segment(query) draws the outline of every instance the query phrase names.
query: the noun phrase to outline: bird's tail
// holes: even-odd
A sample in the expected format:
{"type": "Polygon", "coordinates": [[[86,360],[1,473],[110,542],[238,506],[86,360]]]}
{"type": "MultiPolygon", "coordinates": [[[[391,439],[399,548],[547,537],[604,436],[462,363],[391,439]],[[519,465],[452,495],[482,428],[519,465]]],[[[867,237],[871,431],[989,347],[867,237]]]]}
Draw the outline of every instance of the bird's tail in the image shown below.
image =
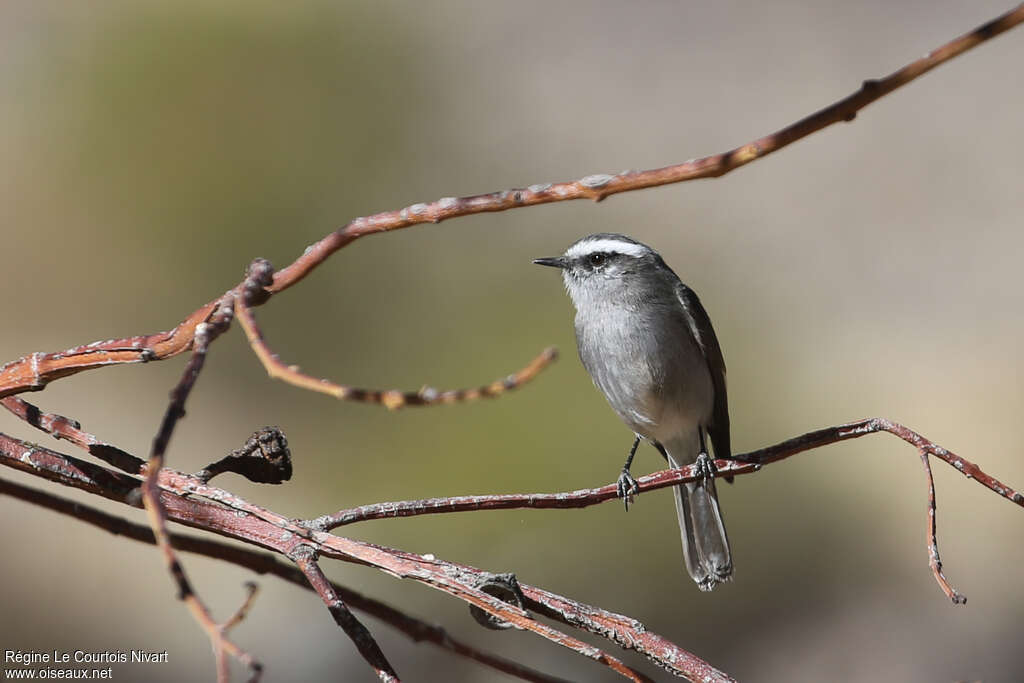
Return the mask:
{"type": "MultiPolygon", "coordinates": [[[[730,548],[717,497],[714,479],[683,484],[673,488],[681,533],[683,550],[687,570],[702,591],[710,591],[719,583],[731,580],[733,569],[730,548]]],[[[668,458],[670,466],[678,468],[683,465],[669,453],[668,458]]]]}

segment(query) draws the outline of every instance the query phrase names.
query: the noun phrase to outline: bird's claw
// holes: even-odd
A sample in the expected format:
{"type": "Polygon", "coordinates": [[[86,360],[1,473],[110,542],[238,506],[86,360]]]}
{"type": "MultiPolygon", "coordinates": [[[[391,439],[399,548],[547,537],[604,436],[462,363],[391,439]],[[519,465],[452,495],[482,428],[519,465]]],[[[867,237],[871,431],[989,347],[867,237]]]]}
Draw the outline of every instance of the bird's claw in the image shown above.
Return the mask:
{"type": "Polygon", "coordinates": [[[633,478],[628,469],[624,468],[617,479],[616,486],[618,497],[622,498],[624,502],[625,508],[628,512],[629,503],[633,502],[633,497],[639,494],[639,486],[636,480],[633,478]]]}

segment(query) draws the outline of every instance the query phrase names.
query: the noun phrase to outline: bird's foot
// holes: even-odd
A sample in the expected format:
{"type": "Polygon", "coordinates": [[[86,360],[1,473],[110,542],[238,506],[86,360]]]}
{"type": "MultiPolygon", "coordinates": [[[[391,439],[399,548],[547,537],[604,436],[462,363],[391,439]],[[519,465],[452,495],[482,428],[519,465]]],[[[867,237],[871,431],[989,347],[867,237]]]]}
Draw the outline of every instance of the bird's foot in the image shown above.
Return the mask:
{"type": "Polygon", "coordinates": [[[715,461],[711,458],[707,452],[700,452],[694,464],[696,472],[705,483],[714,478],[717,472],[715,461]]]}
{"type": "Polygon", "coordinates": [[[714,578],[709,576],[697,581],[697,584],[700,591],[705,592],[709,592],[713,590],[718,583],[718,581],[714,578]]]}
{"type": "Polygon", "coordinates": [[[628,468],[623,468],[616,482],[617,496],[623,499],[626,511],[628,511],[629,504],[633,501],[634,497],[639,494],[639,486],[636,480],[632,476],[628,468]]]}

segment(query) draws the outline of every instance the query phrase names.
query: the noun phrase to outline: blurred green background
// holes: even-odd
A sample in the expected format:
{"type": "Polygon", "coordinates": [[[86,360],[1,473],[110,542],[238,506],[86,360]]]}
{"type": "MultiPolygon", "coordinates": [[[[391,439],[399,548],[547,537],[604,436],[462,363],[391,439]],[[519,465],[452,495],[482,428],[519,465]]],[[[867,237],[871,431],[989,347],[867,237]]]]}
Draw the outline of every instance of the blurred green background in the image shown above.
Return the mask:
{"type": "MultiPolygon", "coordinates": [[[[791,122],[1007,9],[999,2],[744,3],[204,2],[0,3],[0,234],[4,268],[0,360],[168,327],[236,282],[253,256],[284,266],[312,242],[351,218],[416,202],[671,163],[729,148],[791,122]]],[[[529,264],[590,232],[623,231],[655,246],[710,310],[728,362],[734,447],[746,451],[819,427],[877,414],[903,422],[1015,486],[1024,485],[1018,426],[1024,405],[1020,268],[1024,201],[1017,141],[1024,97],[1016,73],[1024,57],[1024,32],[1018,28],[887,98],[856,118],[719,180],[616,196],[600,205],[579,202],[466,218],[358,241],[258,313],[266,334],[283,357],[314,373],[361,387],[472,386],[503,376],[553,342],[564,357],[530,386],[494,402],[395,413],[331,400],[268,379],[236,329],[217,342],[169,454],[171,466],[194,471],[266,424],[282,425],[294,451],[296,474],[287,486],[259,488],[226,475],[220,484],[282,513],[303,518],[370,502],[459,494],[566,490],[613,481],[631,440],[575,359],[570,305],[555,274],[529,264]]],[[[744,681],[1012,681],[1020,676],[1024,513],[938,463],[940,549],[949,579],[971,599],[965,609],[950,606],[929,574],[924,543],[925,487],[915,451],[890,437],[874,436],[782,462],[721,491],[736,562],[736,581],[709,595],[699,593],[684,572],[670,492],[645,494],[627,516],[616,503],[580,511],[510,511],[375,522],[345,529],[356,537],[497,571],[636,618],[744,681]]],[[[215,672],[206,639],[181,605],[155,551],[25,504],[0,497],[0,649],[167,649],[171,664],[115,667],[115,680],[212,680],[215,672]]],[[[268,681],[375,680],[313,594],[264,577],[262,594],[236,638],[266,664],[268,681]]],[[[28,398],[76,419],[100,437],[143,455],[184,362],[179,360],[77,375],[28,398]]],[[[460,602],[366,568],[327,563],[329,576],[446,627],[458,637],[574,680],[619,680],[601,667],[524,633],[483,631],[460,602]]],[[[365,619],[405,680],[491,681],[499,675],[365,619]]],[[[199,591],[223,618],[238,605],[248,571],[185,556],[199,591]]],[[[6,417],[0,430],[70,451],[6,417]]],[[[635,472],[660,468],[658,455],[644,447],[635,472]]],[[[641,658],[609,648],[657,679],[665,675],[641,658]]],[[[43,484],[5,469],[0,477],[43,484]]]]}

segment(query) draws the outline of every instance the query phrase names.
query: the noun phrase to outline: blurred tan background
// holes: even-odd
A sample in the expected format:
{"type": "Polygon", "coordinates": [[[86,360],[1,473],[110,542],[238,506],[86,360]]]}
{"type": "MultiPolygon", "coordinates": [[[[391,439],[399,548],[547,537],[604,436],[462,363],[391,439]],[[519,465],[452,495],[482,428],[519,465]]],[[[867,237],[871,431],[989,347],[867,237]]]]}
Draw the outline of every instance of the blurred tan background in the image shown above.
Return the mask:
{"type": "MultiPolygon", "coordinates": [[[[255,255],[282,266],[348,218],[422,201],[671,163],[727,149],[789,123],[1008,9],[1000,2],[743,3],[207,2],[45,3],[9,0],[0,5],[0,231],[4,267],[0,361],[106,338],[164,330],[235,282],[255,255]]],[[[258,313],[269,339],[285,359],[339,381],[382,388],[467,387],[505,375],[554,342],[564,358],[526,389],[490,403],[393,413],[306,393],[268,379],[236,330],[218,342],[169,453],[171,466],[195,471],[266,423],[282,425],[294,450],[296,476],[282,487],[258,487],[225,475],[220,484],[282,513],[303,518],[370,502],[459,494],[566,490],[613,481],[631,440],[575,359],[570,306],[556,274],[529,264],[592,231],[620,231],[652,244],[701,296],[716,326],[728,362],[734,447],[750,450],[823,426],[878,414],[903,422],[1017,487],[1024,485],[1019,431],[1024,399],[1020,132],[1024,31],[1018,28],[863,111],[855,123],[830,129],[725,178],[617,196],[599,205],[579,202],[467,218],[359,241],[258,313]]],[[[875,436],[781,462],[722,491],[737,566],[735,582],[707,596],[684,573],[670,492],[645,494],[627,516],[617,503],[580,511],[511,511],[376,522],[346,529],[356,537],[498,571],[634,617],[744,681],[1013,681],[1022,671],[1024,513],[940,463],[936,464],[941,554],[950,580],[970,598],[966,608],[951,607],[930,577],[924,545],[925,487],[916,453],[892,437],[875,436]]],[[[155,551],[19,502],[0,498],[0,649],[167,649],[171,664],[115,668],[115,680],[211,680],[215,672],[206,639],[181,605],[155,551]]],[[[263,592],[236,638],[266,664],[268,681],[374,680],[314,594],[262,577],[263,592]]],[[[28,398],[129,450],[144,454],[184,360],[81,374],[28,398]]],[[[446,627],[461,638],[573,680],[616,681],[606,670],[527,634],[483,631],[463,605],[425,588],[352,565],[328,564],[329,576],[446,627]]],[[[406,681],[491,681],[499,676],[365,619],[406,681]]],[[[237,607],[248,571],[186,555],[195,584],[222,617],[237,607]]],[[[0,414],[0,430],[71,451],[0,414]]],[[[634,472],[660,469],[660,457],[645,446],[634,472]]],[[[666,677],[640,657],[611,649],[655,678],[666,677]]],[[[0,477],[44,485],[6,470],[0,477]]]]}

